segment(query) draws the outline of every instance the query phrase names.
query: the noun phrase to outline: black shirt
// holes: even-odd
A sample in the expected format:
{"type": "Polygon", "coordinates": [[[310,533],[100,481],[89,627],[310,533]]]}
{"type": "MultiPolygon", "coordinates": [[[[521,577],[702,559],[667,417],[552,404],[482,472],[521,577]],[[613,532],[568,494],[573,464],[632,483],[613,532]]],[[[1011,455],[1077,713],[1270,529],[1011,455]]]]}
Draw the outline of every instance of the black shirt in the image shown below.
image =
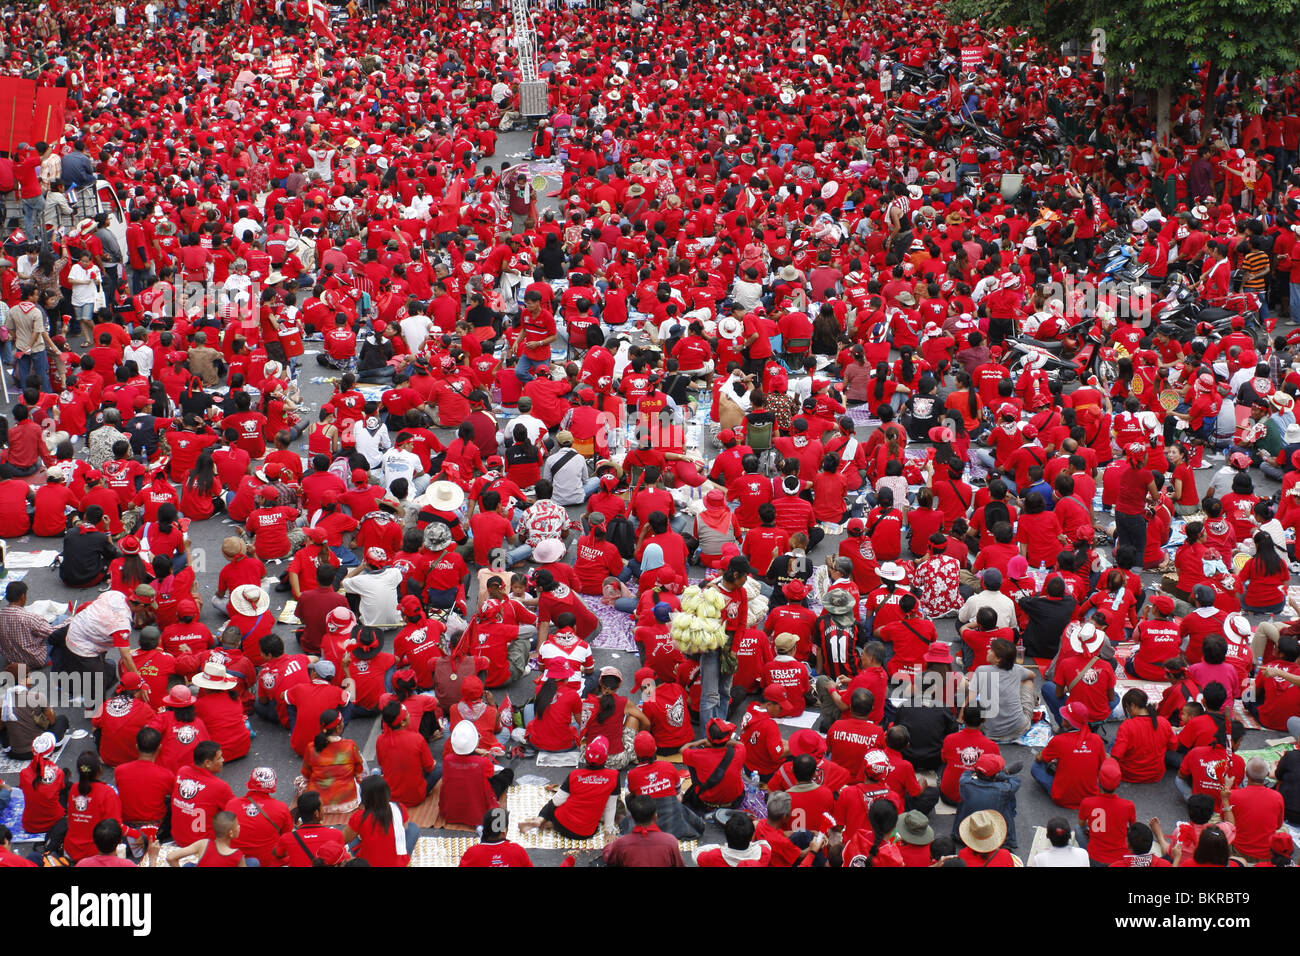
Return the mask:
{"type": "Polygon", "coordinates": [[[1024,632],[1024,649],[1027,656],[1043,658],[1054,658],[1059,650],[1062,634],[1072,618],[1077,605],[1074,597],[1052,598],[1042,594],[1020,600],[1019,605],[1029,619],[1024,632]]]}
{"type": "Polygon", "coordinates": [[[895,724],[904,726],[910,731],[910,745],[903,756],[914,764],[915,769],[934,770],[940,766],[943,742],[946,736],[959,730],[955,717],[948,708],[940,705],[909,704],[897,707],[895,724]]]}
{"type": "Polygon", "coordinates": [[[59,572],[64,583],[73,586],[83,586],[93,582],[96,577],[106,572],[110,562],[119,555],[109,535],[102,531],[86,531],[79,528],[65,537],[63,554],[59,572]]]}

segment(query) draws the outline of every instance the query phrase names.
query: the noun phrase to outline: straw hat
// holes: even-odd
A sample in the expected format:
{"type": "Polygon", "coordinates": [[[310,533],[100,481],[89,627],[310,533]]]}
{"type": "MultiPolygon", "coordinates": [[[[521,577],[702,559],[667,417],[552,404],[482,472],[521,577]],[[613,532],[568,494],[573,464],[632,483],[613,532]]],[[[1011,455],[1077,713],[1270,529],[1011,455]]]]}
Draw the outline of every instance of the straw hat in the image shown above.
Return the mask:
{"type": "Polygon", "coordinates": [[[266,612],[269,607],[270,601],[269,596],[265,590],[257,585],[244,585],[233,591],[230,600],[231,607],[236,613],[248,617],[254,617],[266,612]]]}
{"type": "Polygon", "coordinates": [[[964,844],[977,853],[989,853],[1001,847],[1007,835],[1007,826],[1002,814],[993,810],[979,810],[964,819],[959,827],[960,836],[964,844]]]}

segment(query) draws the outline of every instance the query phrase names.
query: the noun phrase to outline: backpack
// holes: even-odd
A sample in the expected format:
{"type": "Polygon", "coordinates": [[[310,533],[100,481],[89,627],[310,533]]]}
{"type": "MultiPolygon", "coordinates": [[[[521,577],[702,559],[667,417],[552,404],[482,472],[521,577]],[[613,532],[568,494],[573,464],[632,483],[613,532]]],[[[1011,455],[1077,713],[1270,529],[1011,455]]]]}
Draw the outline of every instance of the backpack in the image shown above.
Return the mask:
{"type": "Polygon", "coordinates": [[[630,520],[624,514],[607,520],[605,540],[614,545],[624,560],[629,560],[634,557],[636,546],[636,533],[630,520]]]}

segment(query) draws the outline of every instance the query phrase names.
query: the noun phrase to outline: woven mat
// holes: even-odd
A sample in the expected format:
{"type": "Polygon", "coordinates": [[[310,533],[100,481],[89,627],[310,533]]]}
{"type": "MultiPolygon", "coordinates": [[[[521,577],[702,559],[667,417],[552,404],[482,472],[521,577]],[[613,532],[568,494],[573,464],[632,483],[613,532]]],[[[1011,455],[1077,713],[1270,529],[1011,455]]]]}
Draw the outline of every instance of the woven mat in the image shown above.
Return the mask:
{"type": "MultiPolygon", "coordinates": [[[[572,851],[580,850],[603,849],[608,841],[603,831],[586,840],[572,840],[561,836],[552,830],[534,831],[520,834],[518,827],[519,822],[537,818],[541,809],[554,795],[541,786],[514,786],[506,793],[506,804],[510,814],[510,830],[507,837],[530,849],[548,849],[572,851]]],[[[698,845],[698,841],[682,841],[681,848],[683,855],[693,851],[698,845]]]]}
{"type": "Polygon", "coordinates": [[[602,648],[626,652],[635,652],[637,648],[633,635],[634,625],[632,616],[603,603],[600,595],[579,595],[580,598],[601,624],[601,629],[592,642],[592,646],[602,648]]]}

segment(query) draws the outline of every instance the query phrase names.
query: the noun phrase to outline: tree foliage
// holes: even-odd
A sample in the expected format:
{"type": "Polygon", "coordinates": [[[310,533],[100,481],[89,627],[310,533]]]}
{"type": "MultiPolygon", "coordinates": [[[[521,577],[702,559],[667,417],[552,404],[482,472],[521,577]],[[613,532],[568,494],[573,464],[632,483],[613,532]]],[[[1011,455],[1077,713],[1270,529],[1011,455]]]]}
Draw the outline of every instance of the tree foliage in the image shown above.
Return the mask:
{"type": "Polygon", "coordinates": [[[1040,0],[953,0],[947,5],[950,18],[957,21],[974,20],[986,27],[1007,27],[1053,45],[1071,39],[1089,42],[1095,29],[1103,30],[1107,63],[1119,62],[1133,69],[1132,85],[1143,89],[1182,84],[1189,78],[1194,64],[1212,63],[1216,70],[1240,71],[1247,78],[1277,76],[1300,69],[1300,0],[1108,0],[1049,0],[1045,7],[1040,0]]]}

